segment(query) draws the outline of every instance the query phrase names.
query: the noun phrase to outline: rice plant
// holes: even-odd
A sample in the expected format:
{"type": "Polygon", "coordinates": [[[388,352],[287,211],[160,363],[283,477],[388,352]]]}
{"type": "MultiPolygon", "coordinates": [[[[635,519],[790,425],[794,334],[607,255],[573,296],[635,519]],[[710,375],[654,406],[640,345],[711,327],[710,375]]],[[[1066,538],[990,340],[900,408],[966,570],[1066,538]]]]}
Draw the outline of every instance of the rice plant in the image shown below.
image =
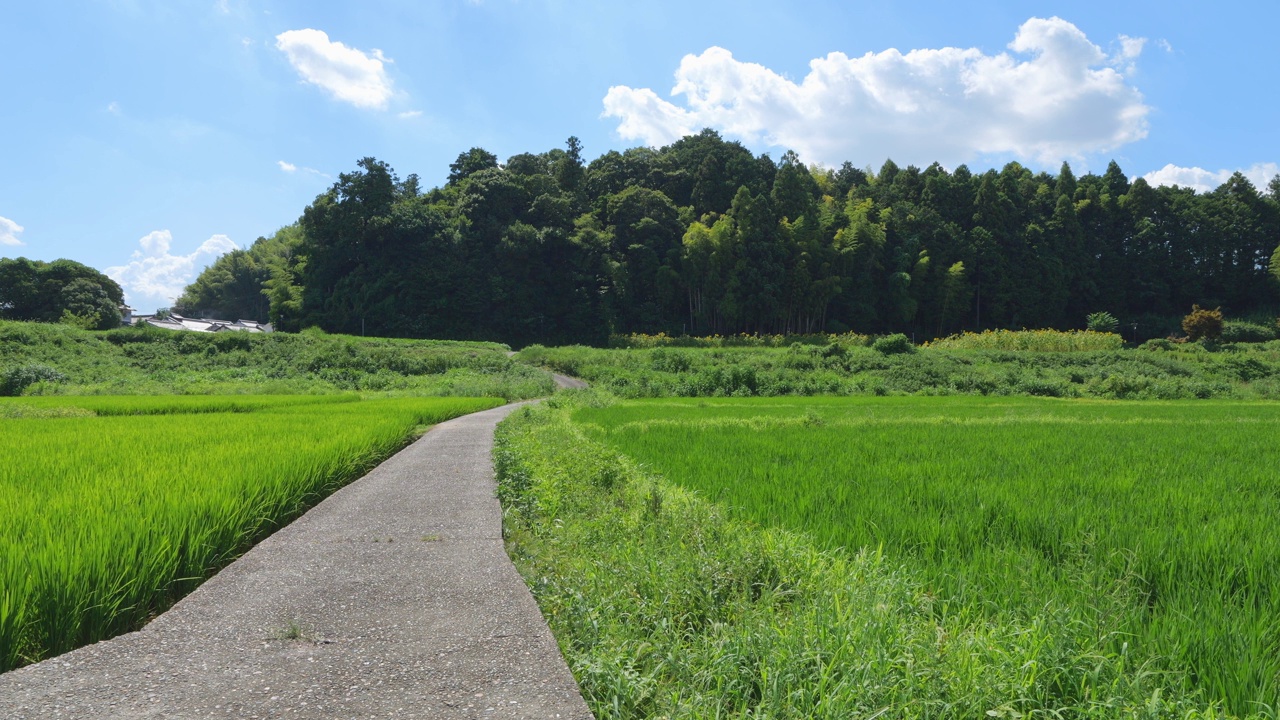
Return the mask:
{"type": "Polygon", "coordinates": [[[0,671],[16,667],[133,629],[180,598],[257,541],[401,447],[416,427],[500,404],[496,398],[412,398],[357,401],[354,396],[296,397],[282,398],[15,398],[44,414],[0,416],[0,446],[5,462],[0,465],[0,671]],[[82,412],[50,413],[59,407],[82,412]]]}
{"type": "Polygon", "coordinates": [[[1222,701],[1236,714],[1274,713],[1280,686],[1280,486],[1273,469],[1280,464],[1280,406],[1262,403],[1163,403],[948,397],[944,398],[796,398],[637,401],[575,411],[574,418],[590,436],[627,454],[646,467],[753,522],[805,532],[828,548],[879,549],[907,563],[936,599],[933,612],[1025,620],[1049,611],[1063,622],[1105,628],[1108,649],[1184,679],[1185,688],[1222,701]]]}

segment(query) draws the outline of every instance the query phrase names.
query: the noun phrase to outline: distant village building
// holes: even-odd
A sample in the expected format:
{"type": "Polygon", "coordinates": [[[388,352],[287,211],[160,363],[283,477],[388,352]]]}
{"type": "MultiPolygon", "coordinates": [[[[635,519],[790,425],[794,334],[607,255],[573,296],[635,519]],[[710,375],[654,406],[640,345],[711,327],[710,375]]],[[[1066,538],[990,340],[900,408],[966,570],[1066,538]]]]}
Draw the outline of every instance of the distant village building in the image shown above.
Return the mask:
{"type": "Polygon", "coordinates": [[[166,317],[158,317],[154,315],[132,315],[132,325],[139,325],[143,324],[153,327],[174,330],[197,332],[219,332],[230,331],[256,333],[269,333],[274,331],[271,323],[261,323],[249,320],[242,320],[231,321],[206,318],[188,318],[175,314],[171,314],[166,317]]]}

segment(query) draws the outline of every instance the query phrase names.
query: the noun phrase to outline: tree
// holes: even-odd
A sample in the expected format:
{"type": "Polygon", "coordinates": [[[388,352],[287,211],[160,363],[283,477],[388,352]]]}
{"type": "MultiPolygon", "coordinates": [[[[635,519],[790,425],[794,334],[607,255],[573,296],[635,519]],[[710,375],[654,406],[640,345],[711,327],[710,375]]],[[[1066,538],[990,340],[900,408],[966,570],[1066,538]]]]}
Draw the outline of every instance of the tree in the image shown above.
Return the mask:
{"type": "MultiPolygon", "coordinates": [[[[547,152],[514,154],[503,167],[480,147],[458,155],[445,185],[423,192],[413,175],[401,183],[387,164],[367,157],[314,200],[285,238],[272,238],[216,260],[185,292],[179,307],[260,318],[262,307],[281,330],[316,324],[330,331],[522,342],[600,341],[612,332],[806,332],[822,329],[952,331],[963,327],[1078,327],[1087,314],[1103,306],[1120,317],[1178,317],[1191,302],[1221,304],[1242,315],[1273,310],[1280,284],[1280,178],[1261,193],[1238,175],[1210,194],[1128,180],[1115,162],[1102,174],[1075,175],[1065,162],[1055,176],[1013,163],[975,176],[967,167],[900,167],[887,160],[875,177],[846,163],[837,170],[813,171],[788,152],[778,164],[706,129],[658,149],[612,150],[585,164],[578,140],[547,152]]],[[[0,316],[34,315],[57,321],[67,303],[58,293],[77,277],[69,268],[12,260],[0,264],[0,316]]]]}
{"type": "Polygon", "coordinates": [[[69,259],[59,259],[52,262],[34,261],[22,257],[14,259],[0,258],[0,317],[15,320],[32,320],[46,322],[59,322],[69,313],[76,323],[90,328],[105,329],[118,326],[121,322],[120,307],[124,301],[123,291],[117,283],[97,270],[69,259]]]}
{"type": "Polygon", "coordinates": [[[771,193],[772,205],[779,217],[795,221],[804,215],[813,213],[819,194],[819,188],[807,167],[806,168],[793,151],[787,151],[783,156],[775,177],[771,193]]]}
{"type": "Polygon", "coordinates": [[[498,167],[497,156],[479,147],[474,147],[469,150],[460,154],[457,158],[449,167],[448,184],[453,185],[458,184],[479,171],[498,167]]]}
{"type": "Polygon", "coordinates": [[[1223,328],[1223,316],[1219,307],[1213,310],[1204,309],[1194,304],[1192,312],[1183,318],[1181,325],[1191,341],[1197,341],[1202,339],[1215,340],[1221,337],[1223,328]]]}
{"type": "Polygon", "coordinates": [[[1104,311],[1100,311],[1087,316],[1086,321],[1086,326],[1089,331],[1105,333],[1114,333],[1118,330],[1119,324],[1118,320],[1108,312],[1104,311]]]}
{"type": "Polygon", "coordinates": [[[962,261],[957,261],[950,266],[944,277],[942,295],[942,306],[939,315],[939,327],[938,332],[940,336],[966,313],[971,298],[972,292],[968,282],[966,269],[962,261]]]}
{"type": "Polygon", "coordinates": [[[113,301],[101,283],[82,277],[73,280],[62,288],[58,295],[62,312],[59,319],[83,328],[103,330],[119,327],[122,319],[119,302],[113,301]]]}

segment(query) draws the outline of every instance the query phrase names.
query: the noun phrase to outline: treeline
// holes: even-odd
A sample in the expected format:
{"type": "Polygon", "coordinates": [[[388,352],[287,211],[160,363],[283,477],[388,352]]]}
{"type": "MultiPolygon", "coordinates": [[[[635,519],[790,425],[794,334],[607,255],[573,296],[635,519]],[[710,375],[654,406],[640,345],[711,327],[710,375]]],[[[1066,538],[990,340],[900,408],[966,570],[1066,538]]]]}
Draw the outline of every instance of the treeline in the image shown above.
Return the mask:
{"type": "Polygon", "coordinates": [[[25,321],[60,322],[88,329],[110,329],[121,325],[124,299],[122,288],[114,281],[95,269],[66,258],[48,262],[19,258],[0,258],[0,319],[25,321]]]}
{"type": "Polygon", "coordinates": [[[504,163],[478,147],[458,156],[443,187],[423,191],[415,174],[401,180],[386,163],[367,157],[306,208],[298,223],[218,260],[182,295],[177,309],[270,320],[285,330],[315,325],[336,333],[498,340],[514,344],[602,343],[610,333],[710,333],[911,332],[927,337],[980,328],[1081,328],[1088,314],[1106,310],[1148,337],[1167,333],[1194,303],[1242,316],[1273,310],[1277,292],[1268,270],[1280,239],[1280,177],[1261,192],[1239,173],[1210,194],[1131,181],[1114,161],[1103,174],[1076,177],[1065,162],[1056,177],[1012,163],[999,170],[899,167],[889,160],[875,173],[846,163],[837,169],[807,167],[790,151],[777,162],[707,130],[661,149],[636,148],[584,162],[576,137],[563,150],[513,156],[504,163]]]}

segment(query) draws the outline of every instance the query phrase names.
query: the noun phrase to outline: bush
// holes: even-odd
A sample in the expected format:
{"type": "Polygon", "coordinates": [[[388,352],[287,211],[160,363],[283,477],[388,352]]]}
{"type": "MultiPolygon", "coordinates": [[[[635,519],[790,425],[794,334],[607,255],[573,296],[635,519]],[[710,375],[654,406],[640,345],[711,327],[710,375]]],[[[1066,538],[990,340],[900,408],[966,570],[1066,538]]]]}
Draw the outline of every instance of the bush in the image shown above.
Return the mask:
{"type": "Polygon", "coordinates": [[[1271,341],[1276,339],[1276,332],[1275,328],[1260,324],[1244,321],[1225,321],[1222,326],[1221,339],[1225,342],[1259,343],[1271,341]]]}
{"type": "Polygon", "coordinates": [[[8,369],[0,374],[0,396],[19,396],[26,388],[39,382],[63,383],[68,380],[67,376],[45,365],[32,364],[8,369]]]}
{"type": "Polygon", "coordinates": [[[1106,333],[1114,333],[1117,331],[1119,324],[1118,320],[1108,312],[1103,311],[1088,315],[1086,319],[1088,331],[1106,333]]]}
{"type": "Polygon", "coordinates": [[[1151,351],[1161,350],[1170,351],[1174,349],[1174,343],[1170,340],[1166,338],[1157,338],[1148,340],[1138,347],[1141,349],[1151,351]]]}
{"type": "Polygon", "coordinates": [[[1192,312],[1183,318],[1181,325],[1183,330],[1191,341],[1197,341],[1202,339],[1213,340],[1221,339],[1224,322],[1220,308],[1212,310],[1203,309],[1194,304],[1192,312]]]}
{"type": "Polygon", "coordinates": [[[909,353],[915,352],[916,348],[905,334],[899,333],[879,338],[872,344],[872,349],[885,355],[909,353]]]}

